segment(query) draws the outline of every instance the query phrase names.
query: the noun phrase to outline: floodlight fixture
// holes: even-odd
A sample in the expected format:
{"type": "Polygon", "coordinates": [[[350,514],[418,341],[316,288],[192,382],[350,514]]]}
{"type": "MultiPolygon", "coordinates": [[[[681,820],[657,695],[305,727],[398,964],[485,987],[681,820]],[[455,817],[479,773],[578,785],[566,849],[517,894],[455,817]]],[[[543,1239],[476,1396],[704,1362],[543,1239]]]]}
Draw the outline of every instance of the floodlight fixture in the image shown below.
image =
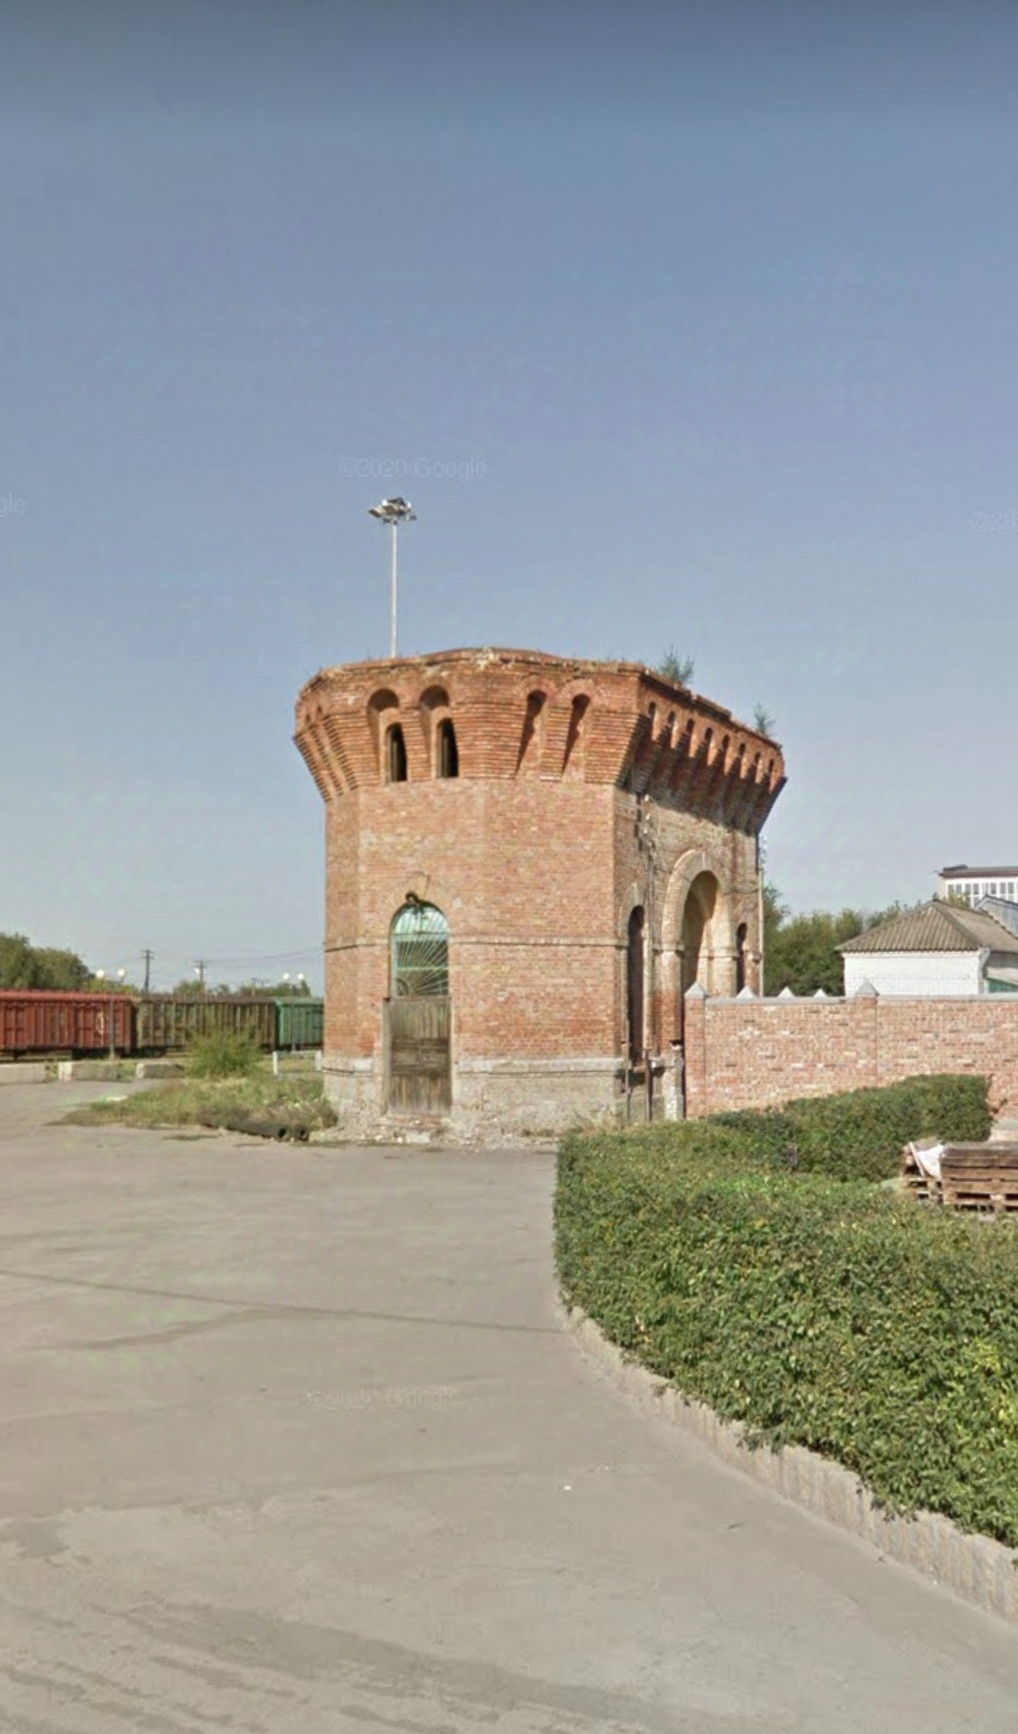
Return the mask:
{"type": "Polygon", "coordinates": [[[394,660],[398,653],[397,617],[398,613],[398,535],[400,526],[416,520],[416,515],[410,503],[401,497],[397,496],[383,500],[379,505],[369,508],[369,514],[389,528],[392,533],[391,591],[391,611],[390,654],[394,660]]]}

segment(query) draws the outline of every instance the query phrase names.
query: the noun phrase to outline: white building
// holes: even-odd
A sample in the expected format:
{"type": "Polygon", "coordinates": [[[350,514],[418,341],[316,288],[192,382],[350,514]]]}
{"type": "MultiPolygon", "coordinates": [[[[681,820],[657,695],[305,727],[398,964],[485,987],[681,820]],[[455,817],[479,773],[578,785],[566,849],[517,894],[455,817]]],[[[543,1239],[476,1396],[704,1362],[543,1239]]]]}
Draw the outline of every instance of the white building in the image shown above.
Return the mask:
{"type": "Polygon", "coordinates": [[[963,864],[943,868],[938,875],[938,898],[963,900],[974,908],[981,899],[989,897],[1018,902],[1018,866],[1004,867],[972,867],[963,864]]]}
{"type": "Polygon", "coordinates": [[[938,899],[881,923],[840,946],[844,963],[846,996],[851,996],[866,982],[882,995],[933,997],[981,994],[987,992],[1018,992],[1018,936],[994,916],[938,899]]]}

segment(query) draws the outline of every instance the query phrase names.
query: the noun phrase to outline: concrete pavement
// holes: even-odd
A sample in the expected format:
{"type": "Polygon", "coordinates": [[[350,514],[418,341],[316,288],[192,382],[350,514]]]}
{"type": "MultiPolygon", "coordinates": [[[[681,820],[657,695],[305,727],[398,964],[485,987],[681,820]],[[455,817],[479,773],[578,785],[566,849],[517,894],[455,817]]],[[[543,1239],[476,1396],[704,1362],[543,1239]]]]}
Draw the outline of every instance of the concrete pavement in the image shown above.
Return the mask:
{"type": "Polygon", "coordinates": [[[540,1154],[308,1149],[47,1124],[104,1086],[8,1086],[0,1099],[0,1723],[1,1734],[337,1734],[370,1729],[513,1734],[882,1734],[1012,1734],[1018,1722],[1018,1631],[972,1609],[719,1466],[697,1442],[640,1417],[586,1365],[556,1318],[550,1261],[551,1158],[540,1154]]]}

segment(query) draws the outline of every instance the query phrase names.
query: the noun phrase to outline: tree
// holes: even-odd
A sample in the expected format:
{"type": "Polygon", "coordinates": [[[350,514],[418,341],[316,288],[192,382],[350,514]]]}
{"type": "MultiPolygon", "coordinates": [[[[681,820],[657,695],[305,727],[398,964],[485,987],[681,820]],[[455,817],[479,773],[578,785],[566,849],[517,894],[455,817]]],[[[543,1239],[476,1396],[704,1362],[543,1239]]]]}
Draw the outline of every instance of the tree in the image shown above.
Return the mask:
{"type": "Polygon", "coordinates": [[[311,997],[311,990],[304,976],[293,978],[287,977],[275,983],[270,983],[263,980],[253,980],[241,985],[236,991],[237,996],[282,998],[311,997]]]}
{"type": "Polygon", "coordinates": [[[687,687],[693,678],[695,665],[693,657],[679,655],[674,646],[671,645],[657,666],[657,672],[675,684],[687,687]]]}
{"type": "Polygon", "coordinates": [[[81,958],[69,950],[35,947],[23,934],[0,934],[0,987],[10,989],[74,991],[84,988],[91,979],[91,972],[81,958]]]}
{"type": "Polygon", "coordinates": [[[5,988],[31,988],[36,985],[33,952],[30,942],[23,934],[0,934],[0,984],[5,988]]]}
{"type": "Polygon", "coordinates": [[[753,715],[753,724],[757,732],[768,738],[774,738],[775,719],[762,703],[757,703],[754,708],[753,715]]]}
{"type": "Polygon", "coordinates": [[[56,991],[79,991],[86,987],[91,978],[91,972],[81,958],[70,949],[47,948],[34,948],[34,953],[38,978],[36,986],[56,991]]]}

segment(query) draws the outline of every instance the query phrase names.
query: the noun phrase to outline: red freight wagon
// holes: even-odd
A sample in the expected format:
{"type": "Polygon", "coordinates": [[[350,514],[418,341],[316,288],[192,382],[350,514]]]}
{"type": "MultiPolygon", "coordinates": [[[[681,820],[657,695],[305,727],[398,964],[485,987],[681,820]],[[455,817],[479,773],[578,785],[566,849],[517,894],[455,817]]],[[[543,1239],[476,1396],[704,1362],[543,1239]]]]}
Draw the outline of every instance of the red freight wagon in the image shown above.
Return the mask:
{"type": "Polygon", "coordinates": [[[0,990],[0,1055],[10,1058],[39,1053],[59,1053],[80,1055],[108,1053],[112,1047],[121,1052],[130,1052],[134,1044],[134,1006],[130,997],[111,994],[15,990],[0,990]]]}

